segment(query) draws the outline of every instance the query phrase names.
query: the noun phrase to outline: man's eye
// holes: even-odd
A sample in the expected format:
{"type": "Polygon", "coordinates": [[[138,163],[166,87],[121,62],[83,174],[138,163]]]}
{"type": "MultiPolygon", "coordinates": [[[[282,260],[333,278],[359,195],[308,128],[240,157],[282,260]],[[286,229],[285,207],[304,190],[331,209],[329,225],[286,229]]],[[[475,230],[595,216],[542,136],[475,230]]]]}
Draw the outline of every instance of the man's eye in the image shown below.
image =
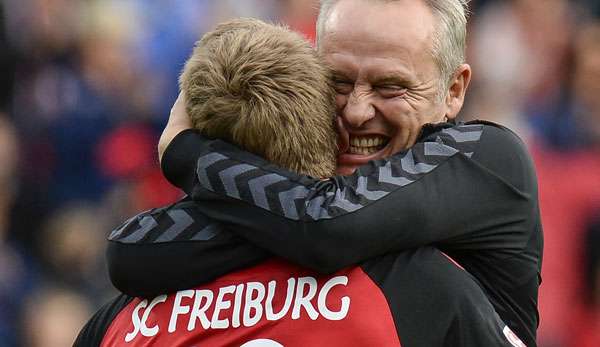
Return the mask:
{"type": "Polygon", "coordinates": [[[353,84],[349,82],[339,81],[335,81],[334,84],[335,91],[339,94],[349,94],[352,92],[353,88],[353,84]]]}
{"type": "Polygon", "coordinates": [[[393,85],[383,85],[385,86],[380,86],[376,87],[377,92],[383,97],[385,98],[389,98],[401,96],[405,94],[407,89],[401,86],[393,85]]]}

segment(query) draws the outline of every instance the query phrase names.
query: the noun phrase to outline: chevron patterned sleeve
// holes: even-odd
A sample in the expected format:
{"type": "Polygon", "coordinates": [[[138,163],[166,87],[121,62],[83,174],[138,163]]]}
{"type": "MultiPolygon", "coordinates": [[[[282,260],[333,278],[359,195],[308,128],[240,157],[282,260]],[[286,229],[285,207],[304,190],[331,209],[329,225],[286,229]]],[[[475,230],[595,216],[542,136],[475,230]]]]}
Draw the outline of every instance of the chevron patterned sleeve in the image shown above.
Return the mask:
{"type": "MultiPolygon", "coordinates": [[[[412,148],[383,160],[372,161],[361,167],[351,176],[336,176],[324,181],[290,172],[225,142],[196,137],[194,145],[201,148],[195,169],[195,183],[185,190],[196,201],[201,203],[198,208],[207,216],[228,224],[234,232],[256,245],[304,266],[327,272],[389,252],[435,243],[444,249],[465,251],[498,250],[508,254],[521,251],[526,243],[535,208],[533,192],[511,182],[512,178],[533,177],[528,166],[524,165],[527,154],[514,156],[514,152],[525,153],[519,140],[507,130],[484,124],[474,124],[434,127],[412,148]]],[[[183,153],[185,148],[171,149],[183,153]]]]}
{"type": "Polygon", "coordinates": [[[334,177],[324,182],[306,177],[303,181],[294,174],[274,167],[266,168],[266,162],[261,163],[260,159],[238,150],[233,146],[222,143],[213,147],[216,151],[201,156],[198,160],[196,170],[199,185],[212,192],[246,202],[289,219],[310,221],[333,218],[356,211],[385,197],[396,190],[417,181],[423,176],[431,172],[455,154],[470,157],[473,153],[482,134],[483,125],[466,125],[461,127],[444,129],[424,142],[418,143],[411,149],[385,160],[374,161],[362,167],[350,177],[334,177]]]}
{"type": "Polygon", "coordinates": [[[175,204],[143,212],[131,218],[115,229],[109,236],[109,242],[106,255],[110,278],[116,288],[129,295],[147,297],[184,289],[210,281],[229,272],[249,266],[267,258],[269,253],[244,240],[225,228],[222,224],[205,216],[191,199],[186,198],[175,204]]]}

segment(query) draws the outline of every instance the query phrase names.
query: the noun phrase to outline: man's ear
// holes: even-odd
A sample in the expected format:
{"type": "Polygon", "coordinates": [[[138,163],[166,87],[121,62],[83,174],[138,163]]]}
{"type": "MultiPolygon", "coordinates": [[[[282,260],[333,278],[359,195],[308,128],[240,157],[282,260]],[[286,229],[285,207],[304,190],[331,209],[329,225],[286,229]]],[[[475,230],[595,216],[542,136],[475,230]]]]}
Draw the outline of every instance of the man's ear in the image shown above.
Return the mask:
{"type": "Polygon", "coordinates": [[[471,79],[471,67],[467,64],[462,64],[456,71],[452,80],[445,100],[446,108],[446,117],[450,120],[455,119],[460,111],[464,103],[465,94],[471,79]]]}

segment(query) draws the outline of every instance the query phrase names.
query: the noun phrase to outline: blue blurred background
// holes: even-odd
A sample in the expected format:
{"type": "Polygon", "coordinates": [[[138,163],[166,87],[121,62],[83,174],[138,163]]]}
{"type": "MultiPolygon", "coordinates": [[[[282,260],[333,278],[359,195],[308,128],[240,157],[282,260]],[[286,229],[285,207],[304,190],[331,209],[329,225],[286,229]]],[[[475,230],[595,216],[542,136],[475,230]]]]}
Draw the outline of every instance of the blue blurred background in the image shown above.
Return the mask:
{"type": "MultiPolygon", "coordinates": [[[[145,209],[174,201],[182,195],[162,178],[156,158],[156,142],[177,94],[177,77],[196,40],[217,23],[233,17],[250,16],[286,23],[313,40],[317,2],[309,0],[153,0],[0,0],[0,347],[27,346],[69,346],[82,325],[101,304],[116,294],[107,277],[103,255],[106,234],[124,219],[145,209]]],[[[522,0],[502,1],[472,1],[468,58],[475,71],[462,119],[488,119],[511,127],[529,144],[537,166],[546,242],[540,304],[541,322],[539,337],[541,347],[600,346],[600,81],[600,0],[522,0]]]]}

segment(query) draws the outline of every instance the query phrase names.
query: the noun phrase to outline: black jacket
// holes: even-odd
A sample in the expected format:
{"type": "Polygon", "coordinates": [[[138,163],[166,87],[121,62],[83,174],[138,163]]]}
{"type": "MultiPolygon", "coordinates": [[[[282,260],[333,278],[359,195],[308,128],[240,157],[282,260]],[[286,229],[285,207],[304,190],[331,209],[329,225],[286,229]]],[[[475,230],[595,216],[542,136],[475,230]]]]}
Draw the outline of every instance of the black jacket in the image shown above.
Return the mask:
{"type": "Polygon", "coordinates": [[[122,240],[153,240],[150,219],[143,223],[146,227],[117,229],[110,238],[109,255],[110,274],[119,288],[130,294],[155,294],[159,291],[180,289],[194,285],[256,262],[274,254],[320,272],[328,273],[390,253],[426,245],[433,245],[452,257],[476,279],[503,321],[529,346],[535,346],[535,332],[538,324],[537,293],[541,280],[542,236],[538,207],[537,186],[533,165],[522,142],[509,130],[491,123],[475,122],[467,124],[427,126],[416,145],[387,159],[374,161],[358,169],[351,177],[336,177],[323,181],[289,172],[223,141],[205,139],[191,130],[177,135],[163,157],[163,169],[167,177],[197,201],[198,218],[218,220],[230,236],[220,240],[222,233],[214,237],[214,242],[223,242],[223,247],[203,253],[198,249],[178,247],[176,241],[183,231],[161,238],[170,242],[150,242],[142,246],[122,240]],[[168,264],[159,274],[141,269],[135,264],[160,250],[172,249],[171,255],[159,258],[168,264]],[[235,253],[221,252],[226,249],[237,249],[235,253]]]}

